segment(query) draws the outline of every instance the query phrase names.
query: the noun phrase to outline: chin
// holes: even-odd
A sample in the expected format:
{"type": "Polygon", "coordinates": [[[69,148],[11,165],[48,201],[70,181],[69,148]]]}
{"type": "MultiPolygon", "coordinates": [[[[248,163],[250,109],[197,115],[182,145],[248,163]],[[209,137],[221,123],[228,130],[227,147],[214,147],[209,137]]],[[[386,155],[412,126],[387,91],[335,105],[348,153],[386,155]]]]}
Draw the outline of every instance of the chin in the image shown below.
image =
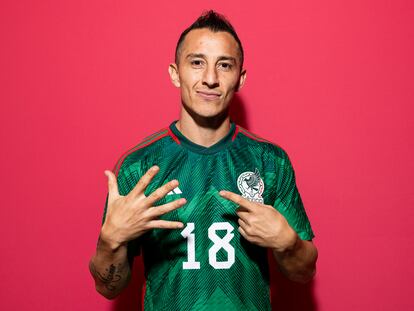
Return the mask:
{"type": "Polygon", "coordinates": [[[198,105],[195,107],[190,107],[191,111],[195,114],[199,115],[201,117],[210,118],[218,116],[224,114],[222,113],[228,109],[224,108],[220,105],[216,105],[212,103],[203,103],[202,105],[198,105]]]}
{"type": "Polygon", "coordinates": [[[213,118],[219,116],[223,114],[223,110],[211,109],[206,109],[202,110],[196,110],[195,113],[201,117],[208,118],[213,118]]]}
{"type": "Polygon", "coordinates": [[[220,108],[216,106],[212,107],[213,106],[208,107],[209,103],[204,103],[204,107],[198,107],[200,106],[194,107],[188,106],[184,104],[183,106],[189,115],[190,114],[193,119],[198,123],[213,123],[220,122],[220,120],[224,120],[228,115],[228,107],[222,108],[221,106],[220,108]]]}

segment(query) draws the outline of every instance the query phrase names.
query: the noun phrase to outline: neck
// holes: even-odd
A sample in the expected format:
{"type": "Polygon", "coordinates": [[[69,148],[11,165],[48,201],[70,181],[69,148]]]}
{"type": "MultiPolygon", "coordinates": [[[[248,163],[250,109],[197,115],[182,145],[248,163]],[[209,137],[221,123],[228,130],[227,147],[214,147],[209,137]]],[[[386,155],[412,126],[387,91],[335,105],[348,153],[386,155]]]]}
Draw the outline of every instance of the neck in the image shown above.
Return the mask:
{"type": "Polygon", "coordinates": [[[219,141],[229,133],[230,127],[230,118],[227,114],[223,117],[217,118],[194,118],[187,113],[184,109],[182,109],[180,118],[176,125],[177,129],[187,138],[194,143],[205,147],[209,147],[213,145],[219,141]]]}

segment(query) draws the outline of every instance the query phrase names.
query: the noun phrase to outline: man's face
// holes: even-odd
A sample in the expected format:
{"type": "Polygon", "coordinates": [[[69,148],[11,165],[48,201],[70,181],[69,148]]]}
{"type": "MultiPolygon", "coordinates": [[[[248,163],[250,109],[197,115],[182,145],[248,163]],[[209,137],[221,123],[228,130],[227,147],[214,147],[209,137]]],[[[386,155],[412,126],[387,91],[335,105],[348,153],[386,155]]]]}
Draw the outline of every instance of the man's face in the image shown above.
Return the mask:
{"type": "Polygon", "coordinates": [[[171,64],[169,70],[173,84],[181,89],[181,97],[184,107],[187,111],[200,117],[209,118],[217,116],[226,111],[235,92],[244,84],[245,76],[245,71],[241,70],[241,60],[238,45],[232,35],[226,32],[213,32],[208,29],[196,29],[189,32],[182,43],[181,50],[179,55],[178,64],[171,64]]]}

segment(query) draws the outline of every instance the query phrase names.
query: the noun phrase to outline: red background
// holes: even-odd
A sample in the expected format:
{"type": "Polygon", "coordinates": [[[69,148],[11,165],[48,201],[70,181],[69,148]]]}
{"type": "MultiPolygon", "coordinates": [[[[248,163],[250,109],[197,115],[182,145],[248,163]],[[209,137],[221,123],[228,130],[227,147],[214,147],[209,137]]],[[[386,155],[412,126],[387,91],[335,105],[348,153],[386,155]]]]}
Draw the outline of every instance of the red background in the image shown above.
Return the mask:
{"type": "Polygon", "coordinates": [[[131,294],[139,288],[137,282],[116,302],[108,302],[96,293],[88,269],[88,261],[94,250],[99,230],[106,192],[104,169],[112,168],[119,156],[141,139],[177,119],[180,105],[179,92],[171,85],[167,72],[179,34],[205,9],[214,8],[228,16],[238,31],[246,52],[247,83],[237,98],[235,118],[248,129],[281,145],[289,154],[296,170],[298,186],[316,235],[315,242],[319,250],[318,272],[314,281],[306,286],[292,284],[274,274],[273,301],[278,310],[413,310],[414,304],[412,297],[414,213],[413,173],[414,25],[414,6],[412,1],[304,1],[209,1],[27,1],[0,1],[0,54],[1,197],[0,220],[0,310],[111,310],[136,309],[140,298],[131,294]]]}

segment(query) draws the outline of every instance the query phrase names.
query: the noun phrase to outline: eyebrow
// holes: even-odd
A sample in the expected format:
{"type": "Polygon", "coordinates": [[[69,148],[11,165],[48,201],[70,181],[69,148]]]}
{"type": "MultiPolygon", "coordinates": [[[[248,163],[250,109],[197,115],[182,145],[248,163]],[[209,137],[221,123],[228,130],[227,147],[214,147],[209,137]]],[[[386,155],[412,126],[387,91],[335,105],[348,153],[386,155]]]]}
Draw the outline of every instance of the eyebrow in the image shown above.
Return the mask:
{"type": "MultiPolygon", "coordinates": [[[[201,58],[206,59],[206,55],[201,53],[191,53],[186,56],[186,59],[195,58],[201,58]]],[[[227,60],[231,61],[235,63],[237,63],[236,58],[231,56],[220,56],[219,58],[218,56],[218,61],[227,60]]]]}

